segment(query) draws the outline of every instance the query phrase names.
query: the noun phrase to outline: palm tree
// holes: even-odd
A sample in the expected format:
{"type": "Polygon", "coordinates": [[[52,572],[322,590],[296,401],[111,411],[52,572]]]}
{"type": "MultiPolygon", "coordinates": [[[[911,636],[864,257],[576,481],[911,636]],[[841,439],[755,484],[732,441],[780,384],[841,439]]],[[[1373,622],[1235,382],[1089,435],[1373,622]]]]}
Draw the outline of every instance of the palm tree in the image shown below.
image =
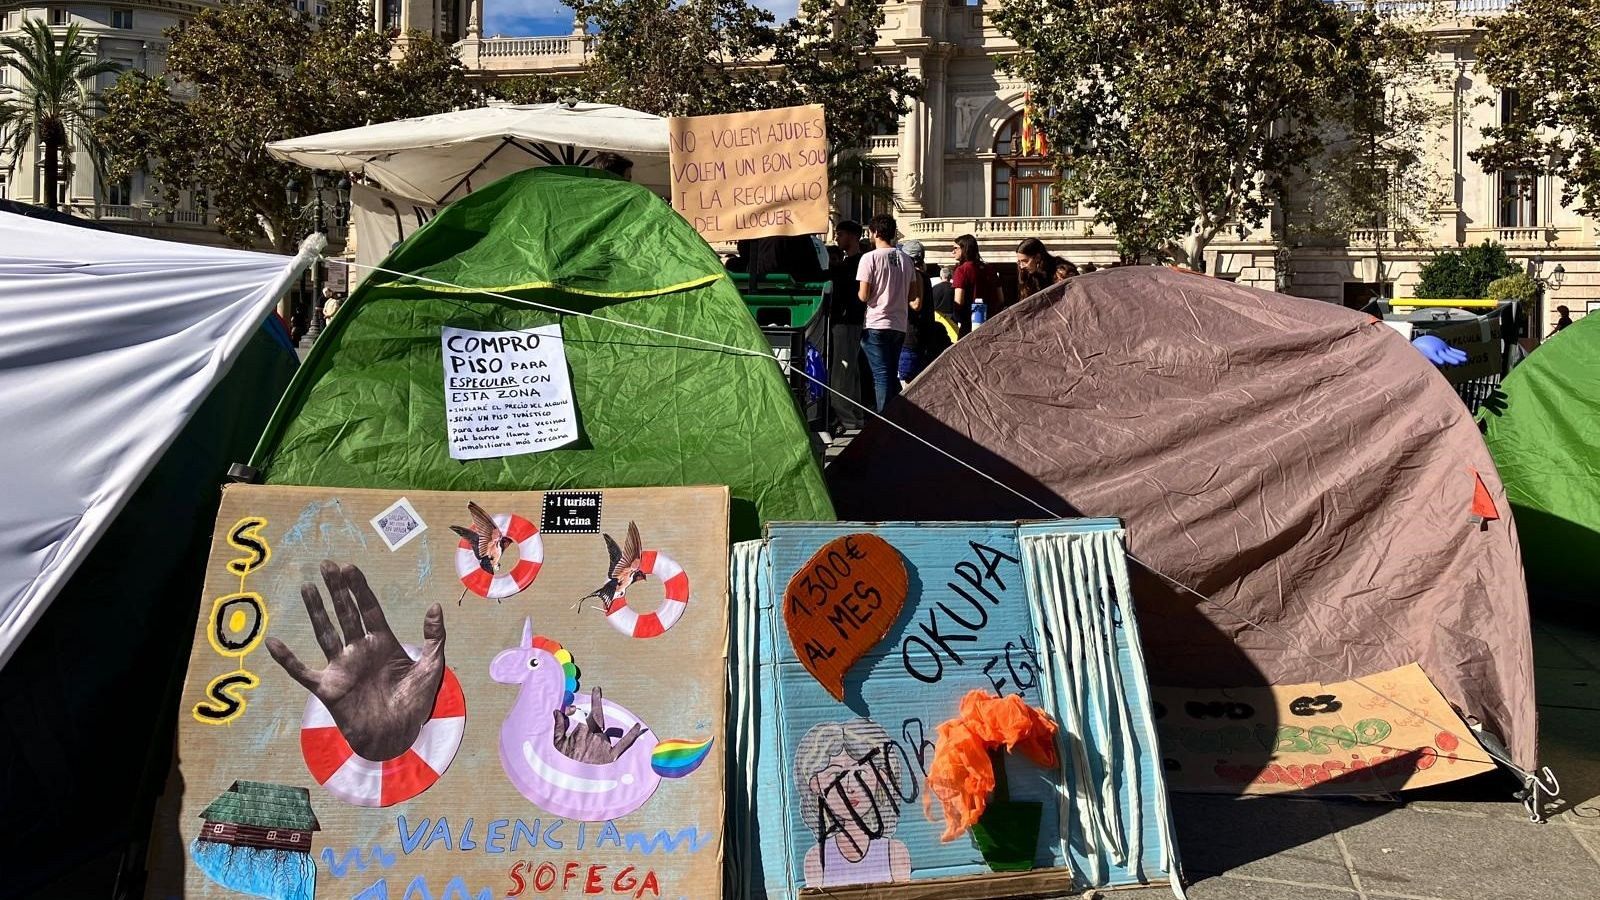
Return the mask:
{"type": "Polygon", "coordinates": [[[21,72],[21,83],[14,96],[0,99],[0,135],[6,135],[15,160],[30,143],[41,142],[44,147],[44,182],[48,208],[56,209],[63,152],[70,153],[76,141],[93,151],[95,145],[90,127],[97,104],[97,94],[84,86],[99,75],[119,71],[120,65],[110,60],[97,60],[86,42],[80,39],[78,24],[69,24],[59,42],[50,27],[39,19],[24,21],[25,36],[0,38],[0,46],[11,53],[10,64],[21,72]]]}

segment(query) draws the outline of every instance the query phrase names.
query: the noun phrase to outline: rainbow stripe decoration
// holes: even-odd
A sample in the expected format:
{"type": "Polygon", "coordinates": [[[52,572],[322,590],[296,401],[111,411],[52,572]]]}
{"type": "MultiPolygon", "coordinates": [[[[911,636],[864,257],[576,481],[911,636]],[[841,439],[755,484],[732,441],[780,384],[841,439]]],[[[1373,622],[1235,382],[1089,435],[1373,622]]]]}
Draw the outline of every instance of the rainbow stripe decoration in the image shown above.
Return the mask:
{"type": "Polygon", "coordinates": [[[548,652],[561,664],[565,677],[563,709],[571,709],[579,684],[579,670],[571,653],[555,640],[544,636],[536,636],[532,642],[532,648],[548,652]]]}
{"type": "Polygon", "coordinates": [[[661,741],[652,752],[651,765],[656,774],[663,778],[682,778],[696,771],[709,755],[713,739],[708,739],[698,742],[674,739],[661,741]]]}

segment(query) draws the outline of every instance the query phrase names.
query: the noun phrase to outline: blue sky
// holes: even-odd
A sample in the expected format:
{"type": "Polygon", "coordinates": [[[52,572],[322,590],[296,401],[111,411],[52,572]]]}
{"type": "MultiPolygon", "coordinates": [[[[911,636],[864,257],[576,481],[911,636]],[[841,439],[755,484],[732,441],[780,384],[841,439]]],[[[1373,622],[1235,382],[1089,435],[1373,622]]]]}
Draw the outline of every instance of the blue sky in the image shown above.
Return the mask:
{"type": "MultiPolygon", "coordinates": [[[[533,36],[567,34],[571,31],[572,11],[559,0],[484,0],[484,36],[499,34],[507,36],[533,36]]],[[[757,4],[773,11],[781,21],[794,15],[799,0],[753,0],[757,4]]]]}

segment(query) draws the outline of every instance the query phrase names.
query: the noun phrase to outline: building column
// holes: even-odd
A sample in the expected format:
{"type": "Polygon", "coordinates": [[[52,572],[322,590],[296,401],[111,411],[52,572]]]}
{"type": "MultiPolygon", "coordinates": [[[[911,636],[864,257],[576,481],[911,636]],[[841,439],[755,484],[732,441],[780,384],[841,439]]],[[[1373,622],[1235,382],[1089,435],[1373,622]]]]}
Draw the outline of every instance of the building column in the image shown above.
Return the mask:
{"type": "MultiPolygon", "coordinates": [[[[913,100],[910,111],[904,120],[903,134],[898,147],[896,182],[896,194],[901,207],[901,215],[908,219],[922,218],[924,206],[924,137],[928,115],[928,105],[921,97],[913,100]]],[[[905,65],[908,72],[920,78],[923,74],[922,58],[908,53],[905,65]]]]}
{"type": "Polygon", "coordinates": [[[924,69],[926,83],[924,93],[928,101],[926,129],[927,138],[923,148],[923,217],[938,217],[944,215],[944,193],[945,189],[944,166],[948,138],[949,120],[947,108],[947,69],[950,52],[948,45],[937,45],[929,52],[924,69]]]}

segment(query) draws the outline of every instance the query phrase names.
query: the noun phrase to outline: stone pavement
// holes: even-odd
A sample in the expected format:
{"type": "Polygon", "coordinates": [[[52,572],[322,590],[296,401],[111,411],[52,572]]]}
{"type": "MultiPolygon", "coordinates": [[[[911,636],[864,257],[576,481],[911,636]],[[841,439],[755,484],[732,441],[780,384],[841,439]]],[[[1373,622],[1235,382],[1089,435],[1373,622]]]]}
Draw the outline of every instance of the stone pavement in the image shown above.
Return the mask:
{"type": "MultiPolygon", "coordinates": [[[[1399,803],[1176,795],[1174,799],[1178,844],[1191,900],[1342,900],[1346,898],[1397,900],[1600,900],[1600,650],[1600,631],[1539,619],[1534,632],[1541,737],[1540,758],[1559,778],[1563,792],[1546,825],[1534,825],[1510,794],[1515,786],[1492,777],[1405,794],[1399,803]]],[[[1158,900],[1172,895],[1166,887],[1098,892],[1108,900],[1158,900]]]]}

